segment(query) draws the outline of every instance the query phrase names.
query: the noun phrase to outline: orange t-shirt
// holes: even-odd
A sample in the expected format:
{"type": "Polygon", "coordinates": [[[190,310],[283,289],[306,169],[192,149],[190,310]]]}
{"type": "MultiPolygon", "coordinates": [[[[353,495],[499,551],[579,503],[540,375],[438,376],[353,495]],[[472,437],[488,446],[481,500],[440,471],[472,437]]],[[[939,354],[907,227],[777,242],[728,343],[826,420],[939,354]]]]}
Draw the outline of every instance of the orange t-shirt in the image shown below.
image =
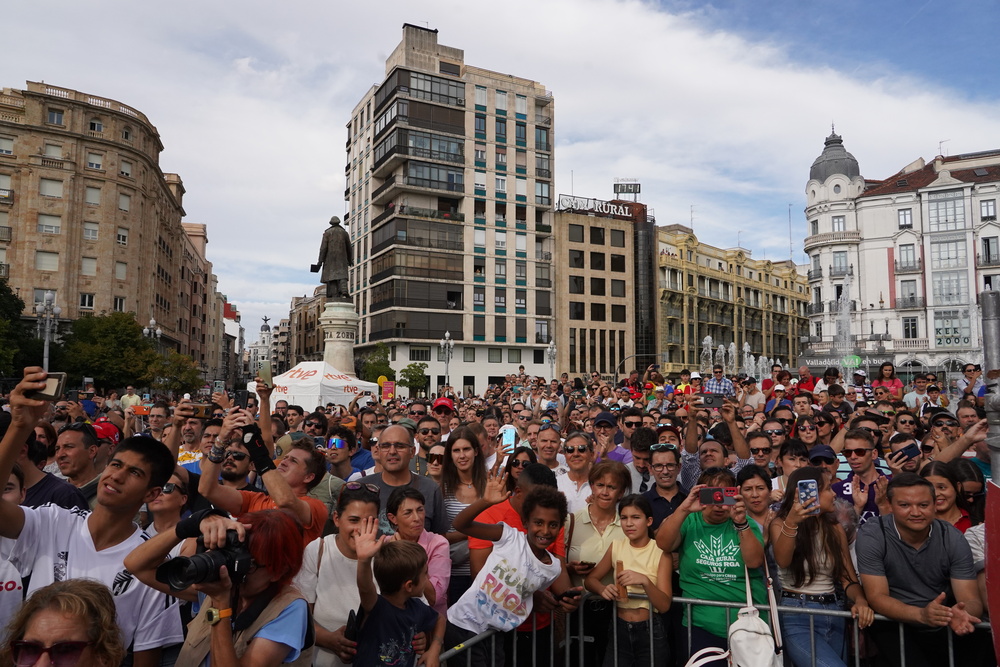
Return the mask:
{"type": "MultiPolygon", "coordinates": [[[[303,545],[307,545],[312,541],[321,536],[327,517],[328,511],[326,505],[320,500],[307,496],[299,496],[299,500],[303,500],[310,506],[311,516],[310,524],[304,525],[303,545]]],[[[251,512],[278,508],[271,497],[264,493],[251,491],[240,491],[243,500],[240,511],[240,515],[251,512]]]]}

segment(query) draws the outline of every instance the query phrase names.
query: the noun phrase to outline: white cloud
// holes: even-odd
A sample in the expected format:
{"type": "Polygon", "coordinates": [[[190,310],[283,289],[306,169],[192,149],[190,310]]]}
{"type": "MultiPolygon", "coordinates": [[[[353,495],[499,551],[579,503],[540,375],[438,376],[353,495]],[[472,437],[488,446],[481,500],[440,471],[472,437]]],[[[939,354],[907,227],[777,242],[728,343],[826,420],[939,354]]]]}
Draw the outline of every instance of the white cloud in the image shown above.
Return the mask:
{"type": "Polygon", "coordinates": [[[17,87],[30,78],[117,99],[146,113],[159,130],[165,147],[161,166],[185,179],[187,220],[209,224],[209,258],[215,262],[221,288],[239,307],[251,332],[263,314],[280,320],[292,296],[311,292],[314,276],[307,272],[330,214],[343,215],[345,125],[357,99],[384,75],[384,60],[400,39],[403,21],[438,28],[440,43],[464,49],[467,63],[540,81],[555,93],[556,192],[609,198],[614,176],[638,177],[643,183],[643,200],[656,209],[658,224],[687,223],[694,204],[696,233],[720,245],[734,245],[740,229],[742,244],[770,257],[787,257],[787,206],[791,202],[796,246],[801,249],[803,193],[809,170],[833,121],[868,178],[885,178],[918,156],[932,157],[943,138],[952,153],[985,150],[984,138],[1000,136],[995,99],[970,102],[971,95],[931,84],[901,67],[847,73],[797,62],[794,53],[775,40],[754,42],[709,27],[703,12],[672,15],[647,2],[602,0],[510,1],[501,7],[458,1],[344,3],[236,1],[209,3],[179,0],[166,13],[160,5],[109,1],[83,4],[16,3],[5,9],[6,52],[24,54],[0,67],[2,85],[17,87]],[[45,48],[38,48],[38,25],[45,27],[45,48]]]}

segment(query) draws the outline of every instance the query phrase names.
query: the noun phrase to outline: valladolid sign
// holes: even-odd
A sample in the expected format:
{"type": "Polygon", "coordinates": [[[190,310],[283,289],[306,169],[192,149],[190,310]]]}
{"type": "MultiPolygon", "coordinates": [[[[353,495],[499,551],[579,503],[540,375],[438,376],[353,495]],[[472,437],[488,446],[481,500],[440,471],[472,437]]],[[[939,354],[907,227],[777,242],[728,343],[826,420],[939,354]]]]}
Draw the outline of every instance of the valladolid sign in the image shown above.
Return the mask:
{"type": "Polygon", "coordinates": [[[633,213],[631,207],[624,204],[605,201],[596,199],[576,197],[571,195],[559,195],[559,208],[563,210],[592,212],[602,215],[606,215],[628,217],[633,217],[633,213]]]}

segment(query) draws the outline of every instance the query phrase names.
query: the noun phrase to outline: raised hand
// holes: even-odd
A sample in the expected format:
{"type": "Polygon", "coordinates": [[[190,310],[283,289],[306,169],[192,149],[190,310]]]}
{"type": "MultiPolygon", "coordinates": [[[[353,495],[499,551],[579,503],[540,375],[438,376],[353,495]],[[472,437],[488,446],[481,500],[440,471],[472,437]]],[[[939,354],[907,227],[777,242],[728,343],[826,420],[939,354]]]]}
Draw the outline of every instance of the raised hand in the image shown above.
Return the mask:
{"type": "Polygon", "coordinates": [[[484,493],[483,499],[491,504],[498,504],[504,501],[511,495],[506,487],[507,473],[501,473],[489,476],[484,493]]]}
{"type": "Polygon", "coordinates": [[[358,560],[369,560],[379,551],[386,538],[378,538],[379,523],[377,517],[367,517],[362,521],[362,525],[355,539],[355,549],[358,560]]]}
{"type": "Polygon", "coordinates": [[[12,425],[22,427],[29,426],[33,428],[36,423],[43,418],[49,408],[49,402],[27,397],[26,392],[41,391],[45,389],[45,380],[47,373],[40,367],[34,366],[23,369],[23,378],[11,393],[9,398],[12,421],[12,425]]]}
{"type": "Polygon", "coordinates": [[[741,524],[747,521],[746,506],[742,494],[737,494],[735,504],[730,507],[730,515],[733,522],[737,524],[741,524]]]}

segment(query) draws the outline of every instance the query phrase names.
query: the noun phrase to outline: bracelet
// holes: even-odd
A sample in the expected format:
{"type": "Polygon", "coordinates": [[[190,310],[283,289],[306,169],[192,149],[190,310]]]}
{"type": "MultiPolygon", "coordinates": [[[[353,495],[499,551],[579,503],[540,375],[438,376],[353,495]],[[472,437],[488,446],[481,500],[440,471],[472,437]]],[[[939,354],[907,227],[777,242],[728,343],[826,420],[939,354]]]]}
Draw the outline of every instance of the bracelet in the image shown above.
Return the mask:
{"type": "Polygon", "coordinates": [[[216,464],[220,464],[225,460],[226,452],[226,448],[219,445],[218,440],[213,445],[207,456],[209,461],[216,464]]]}
{"type": "Polygon", "coordinates": [[[794,532],[790,533],[786,533],[785,531],[784,524],[780,530],[780,534],[786,537],[790,538],[794,540],[796,538],[797,534],[797,530],[794,532]]]}
{"type": "Polygon", "coordinates": [[[734,528],[739,532],[746,531],[749,527],[749,521],[745,521],[742,523],[738,524],[734,522],[734,528]]]}

